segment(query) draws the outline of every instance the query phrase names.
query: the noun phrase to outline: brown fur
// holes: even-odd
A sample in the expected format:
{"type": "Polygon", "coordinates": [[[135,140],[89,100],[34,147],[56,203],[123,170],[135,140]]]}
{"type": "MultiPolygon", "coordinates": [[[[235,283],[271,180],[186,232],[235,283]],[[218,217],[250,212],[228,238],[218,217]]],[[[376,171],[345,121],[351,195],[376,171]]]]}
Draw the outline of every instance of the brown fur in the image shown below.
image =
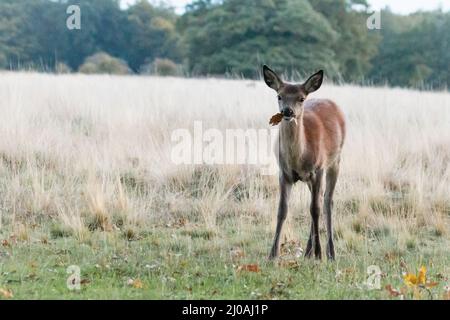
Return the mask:
{"type": "Polygon", "coordinates": [[[323,167],[328,167],[335,159],[343,147],[346,131],[344,115],[334,102],[327,100],[309,100],[305,105],[305,109],[303,117],[305,136],[306,148],[314,151],[310,160],[313,161],[316,168],[323,167]]]}

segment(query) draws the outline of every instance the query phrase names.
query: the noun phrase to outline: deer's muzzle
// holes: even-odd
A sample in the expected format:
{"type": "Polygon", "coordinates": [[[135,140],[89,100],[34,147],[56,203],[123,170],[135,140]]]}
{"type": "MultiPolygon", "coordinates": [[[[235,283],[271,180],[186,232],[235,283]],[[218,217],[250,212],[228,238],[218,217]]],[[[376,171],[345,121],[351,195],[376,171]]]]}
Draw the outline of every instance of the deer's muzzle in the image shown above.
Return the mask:
{"type": "Polygon", "coordinates": [[[281,112],[284,118],[290,119],[294,117],[295,115],[294,111],[290,108],[284,108],[281,112]]]}

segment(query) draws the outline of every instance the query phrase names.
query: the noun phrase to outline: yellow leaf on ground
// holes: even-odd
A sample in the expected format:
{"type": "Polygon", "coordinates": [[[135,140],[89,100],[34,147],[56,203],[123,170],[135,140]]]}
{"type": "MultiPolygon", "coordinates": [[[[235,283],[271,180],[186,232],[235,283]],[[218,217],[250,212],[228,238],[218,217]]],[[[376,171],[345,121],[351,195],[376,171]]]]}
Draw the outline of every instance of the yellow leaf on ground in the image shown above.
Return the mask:
{"type": "Polygon", "coordinates": [[[427,270],[425,266],[424,267],[423,265],[419,271],[418,279],[416,280],[418,280],[418,284],[422,284],[422,285],[426,284],[426,276],[427,270]]]}
{"type": "Polygon", "coordinates": [[[142,289],[144,286],[141,280],[139,279],[129,279],[127,282],[128,285],[136,289],[142,289]]]}
{"type": "Polygon", "coordinates": [[[410,274],[408,273],[403,276],[404,282],[408,287],[419,287],[424,288],[424,287],[429,289],[438,286],[439,283],[435,282],[427,282],[427,270],[425,266],[422,266],[419,271],[418,275],[410,274]]]}
{"type": "Polygon", "coordinates": [[[404,282],[406,285],[410,287],[417,286],[418,282],[418,279],[416,275],[407,273],[403,276],[404,282]]]}
{"type": "Polygon", "coordinates": [[[136,279],[133,284],[133,287],[137,289],[142,289],[144,287],[142,281],[140,279],[136,279]]]}

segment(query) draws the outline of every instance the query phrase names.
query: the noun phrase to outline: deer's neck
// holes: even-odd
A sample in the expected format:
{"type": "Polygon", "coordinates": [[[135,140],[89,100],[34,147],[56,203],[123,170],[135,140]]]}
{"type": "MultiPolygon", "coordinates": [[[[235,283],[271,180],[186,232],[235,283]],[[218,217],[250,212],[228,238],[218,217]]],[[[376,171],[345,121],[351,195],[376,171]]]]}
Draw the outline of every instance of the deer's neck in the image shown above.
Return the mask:
{"type": "Polygon", "coordinates": [[[306,145],[304,128],[303,117],[303,113],[296,118],[297,121],[292,121],[288,122],[283,120],[281,125],[280,132],[281,137],[280,141],[282,149],[293,157],[301,157],[305,151],[306,145]]]}

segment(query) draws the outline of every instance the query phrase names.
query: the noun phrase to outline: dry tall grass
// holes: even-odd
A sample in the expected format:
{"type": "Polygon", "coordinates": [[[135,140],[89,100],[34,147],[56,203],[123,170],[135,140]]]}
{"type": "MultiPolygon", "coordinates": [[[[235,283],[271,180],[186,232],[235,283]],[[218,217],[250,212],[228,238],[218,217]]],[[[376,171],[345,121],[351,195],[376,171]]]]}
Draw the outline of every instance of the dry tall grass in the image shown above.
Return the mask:
{"type": "MultiPolygon", "coordinates": [[[[261,82],[217,80],[193,80],[168,78],[19,74],[2,73],[0,77],[0,107],[2,118],[0,129],[0,228],[19,228],[57,223],[64,225],[82,239],[92,228],[110,231],[120,228],[193,222],[220,233],[219,225],[224,221],[235,223],[239,232],[245,232],[246,222],[261,221],[273,232],[278,195],[277,178],[261,176],[257,171],[234,167],[177,167],[170,162],[172,130],[180,128],[192,128],[194,121],[202,120],[205,127],[222,129],[233,128],[268,128],[268,120],[276,111],[276,101],[272,91],[261,82]]],[[[384,88],[341,87],[326,85],[315,96],[335,99],[347,116],[349,130],[336,197],[337,236],[344,238],[349,245],[358,245],[358,232],[369,231],[376,233],[393,231],[401,234],[400,242],[408,246],[419,228],[429,228],[439,235],[448,237],[450,206],[450,93],[430,93],[384,88]]],[[[291,205],[291,216],[302,221],[308,219],[308,193],[305,186],[297,186],[291,205]]],[[[287,237],[298,237],[292,227],[287,227],[287,237]]]]}

